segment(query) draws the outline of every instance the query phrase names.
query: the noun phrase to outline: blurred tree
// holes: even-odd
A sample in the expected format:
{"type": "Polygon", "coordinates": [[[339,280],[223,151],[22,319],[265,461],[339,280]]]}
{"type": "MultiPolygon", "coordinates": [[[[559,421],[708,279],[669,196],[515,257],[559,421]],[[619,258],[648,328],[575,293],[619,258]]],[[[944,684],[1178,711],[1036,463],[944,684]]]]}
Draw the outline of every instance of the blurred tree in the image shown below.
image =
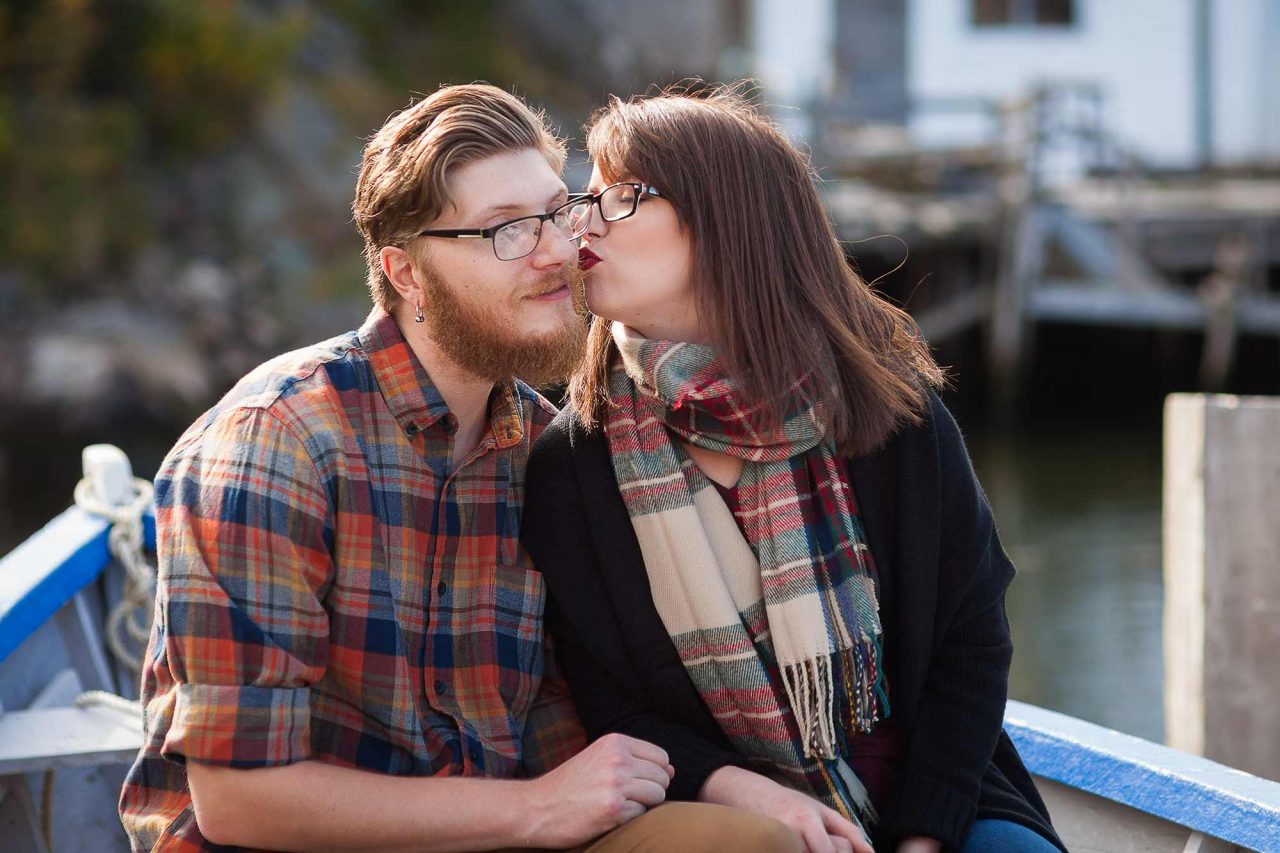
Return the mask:
{"type": "Polygon", "coordinates": [[[172,0],[20,0],[0,6],[0,231],[0,253],[8,270],[31,288],[66,296],[66,289],[127,272],[130,258],[147,242],[164,236],[164,211],[171,205],[156,195],[195,163],[237,142],[287,67],[304,31],[302,16],[286,13],[266,17],[259,7],[239,3],[172,0]]]}
{"type": "Polygon", "coordinates": [[[271,255],[270,238],[289,240],[290,274],[319,278],[332,269],[349,278],[352,231],[345,211],[361,139],[415,94],[427,94],[441,84],[486,79],[547,105],[563,132],[574,133],[578,121],[610,91],[624,91],[655,67],[670,69],[673,58],[654,49],[682,44],[677,38],[629,38],[645,14],[621,2],[460,0],[0,0],[0,306],[16,288],[39,303],[134,292],[139,260],[163,250],[172,258],[211,258],[226,266],[271,255]],[[628,56],[625,81],[609,57],[628,56]],[[263,221],[262,210],[283,211],[263,221]]]}

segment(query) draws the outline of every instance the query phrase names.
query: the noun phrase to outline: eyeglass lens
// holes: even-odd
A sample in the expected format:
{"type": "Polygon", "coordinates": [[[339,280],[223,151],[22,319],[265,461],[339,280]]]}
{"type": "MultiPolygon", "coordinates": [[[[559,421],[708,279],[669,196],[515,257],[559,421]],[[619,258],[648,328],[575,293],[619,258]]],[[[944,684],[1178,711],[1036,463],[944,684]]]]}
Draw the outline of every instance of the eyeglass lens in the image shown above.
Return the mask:
{"type": "Polygon", "coordinates": [[[593,206],[598,202],[602,218],[606,221],[612,222],[627,218],[636,212],[638,193],[632,184],[616,184],[605,189],[594,199],[590,197],[570,204],[570,221],[569,226],[574,237],[582,236],[588,229],[593,206]]]}
{"type": "MultiPolygon", "coordinates": [[[[537,217],[528,217],[510,223],[498,229],[493,235],[493,245],[495,253],[500,260],[515,260],[530,254],[535,250],[539,241],[544,220],[537,217]]],[[[574,213],[580,205],[566,204],[554,212],[552,219],[556,227],[571,239],[581,236],[586,227],[586,218],[574,213]]]]}

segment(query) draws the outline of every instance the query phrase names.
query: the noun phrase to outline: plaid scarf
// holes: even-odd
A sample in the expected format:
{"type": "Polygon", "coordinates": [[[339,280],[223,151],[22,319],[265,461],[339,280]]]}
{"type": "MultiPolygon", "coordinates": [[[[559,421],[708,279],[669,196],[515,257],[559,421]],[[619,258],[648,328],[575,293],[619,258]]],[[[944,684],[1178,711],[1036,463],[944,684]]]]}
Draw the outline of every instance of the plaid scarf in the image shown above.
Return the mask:
{"type": "Polygon", "coordinates": [[[758,407],[742,401],[711,347],[647,339],[615,322],[612,333],[620,355],[611,367],[609,414],[604,425],[619,486],[642,551],[656,607],[701,698],[739,753],[766,763],[766,772],[854,819],[875,817],[864,787],[845,762],[854,734],[867,731],[888,712],[880,668],[880,624],[870,554],[833,442],[827,440],[823,404],[800,399],[778,427],[762,431],[754,420],[758,407]],[[744,467],[738,485],[742,530],[717,492],[672,438],[672,434],[688,443],[743,459],[744,467]]]}

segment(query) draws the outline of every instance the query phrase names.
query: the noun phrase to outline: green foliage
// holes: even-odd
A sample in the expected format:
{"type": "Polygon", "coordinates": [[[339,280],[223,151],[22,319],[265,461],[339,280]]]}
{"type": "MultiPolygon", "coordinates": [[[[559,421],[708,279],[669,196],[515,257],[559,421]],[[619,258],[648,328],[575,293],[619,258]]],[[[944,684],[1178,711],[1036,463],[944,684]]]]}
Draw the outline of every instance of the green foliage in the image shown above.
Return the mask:
{"type": "Polygon", "coordinates": [[[301,249],[312,265],[336,263],[334,233],[348,227],[344,210],[310,203],[325,196],[297,168],[289,143],[263,133],[272,118],[292,108],[299,93],[329,112],[317,130],[338,178],[348,176],[361,140],[415,94],[427,94],[443,83],[485,79],[535,96],[557,89],[543,56],[530,61],[500,2],[412,0],[6,0],[0,4],[0,282],[20,280],[34,296],[61,301],[99,286],[116,287],[129,280],[142,250],[159,243],[178,257],[213,253],[229,264],[260,251],[268,236],[238,227],[244,163],[257,162],[283,204],[301,249]]]}
{"type": "Polygon", "coordinates": [[[33,0],[0,7],[0,246],[5,263],[25,272],[28,279],[57,287],[118,271],[145,242],[156,237],[162,208],[153,197],[157,188],[183,169],[224,149],[245,133],[290,62],[305,27],[297,15],[268,16],[249,4],[200,0],[33,0]]]}

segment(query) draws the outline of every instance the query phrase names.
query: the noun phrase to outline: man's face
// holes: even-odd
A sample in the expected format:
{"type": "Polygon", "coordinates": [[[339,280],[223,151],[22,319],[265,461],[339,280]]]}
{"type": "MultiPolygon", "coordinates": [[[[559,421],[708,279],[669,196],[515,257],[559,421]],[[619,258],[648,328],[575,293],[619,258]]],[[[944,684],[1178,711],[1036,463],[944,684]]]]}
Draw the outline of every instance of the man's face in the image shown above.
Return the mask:
{"type": "MultiPolygon", "coordinates": [[[[551,221],[546,221],[535,249],[527,256],[513,260],[499,260],[489,239],[420,238],[415,266],[425,292],[423,308],[430,337],[458,367],[483,379],[498,382],[514,374],[537,386],[564,379],[579,358],[586,330],[580,313],[581,277],[577,267],[577,245],[551,221]]],[[[541,153],[527,149],[490,157],[462,165],[448,176],[455,203],[428,226],[433,229],[486,229],[517,218],[552,211],[566,200],[566,187],[541,153]]]]}

